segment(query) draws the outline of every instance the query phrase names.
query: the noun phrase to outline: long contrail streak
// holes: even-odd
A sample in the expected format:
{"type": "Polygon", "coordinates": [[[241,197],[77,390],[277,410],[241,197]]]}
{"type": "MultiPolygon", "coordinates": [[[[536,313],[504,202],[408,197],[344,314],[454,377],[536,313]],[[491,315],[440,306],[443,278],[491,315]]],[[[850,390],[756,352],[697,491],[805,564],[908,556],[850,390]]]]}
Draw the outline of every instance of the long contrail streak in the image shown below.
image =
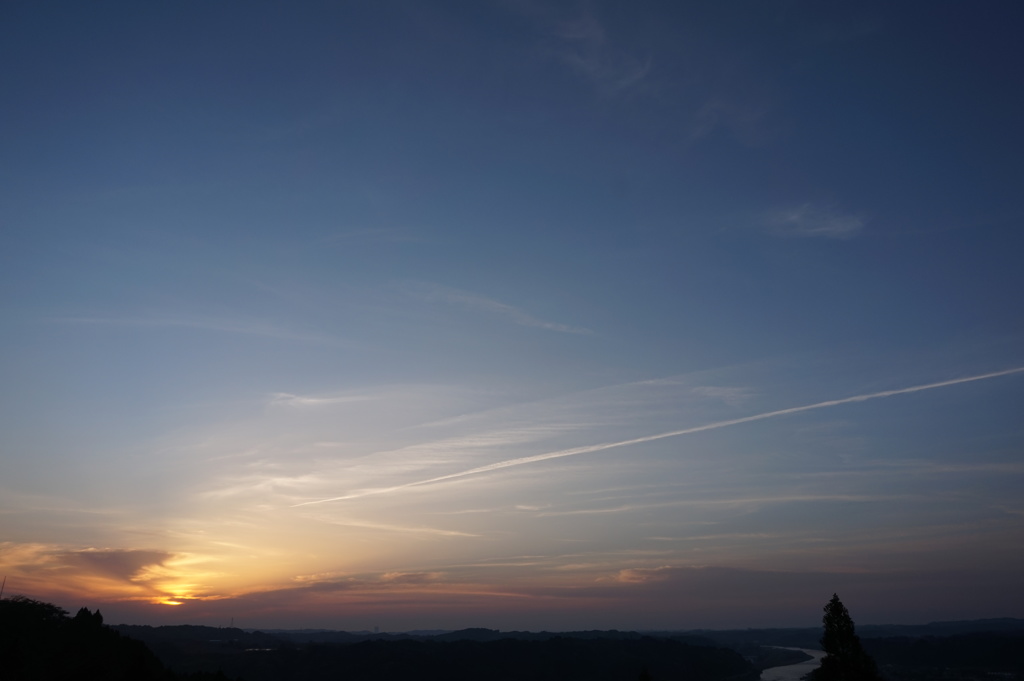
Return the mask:
{"type": "Polygon", "coordinates": [[[1024,366],[1000,371],[933,383],[860,395],[789,408],[677,430],[626,440],[582,446],[502,461],[454,473],[386,488],[365,490],[342,496],[305,502],[293,505],[295,507],[339,501],[392,492],[412,487],[421,486],[531,463],[595,452],[728,427],[736,425],[825,408],[929,390],[983,380],[1024,372],[1024,366]]]}

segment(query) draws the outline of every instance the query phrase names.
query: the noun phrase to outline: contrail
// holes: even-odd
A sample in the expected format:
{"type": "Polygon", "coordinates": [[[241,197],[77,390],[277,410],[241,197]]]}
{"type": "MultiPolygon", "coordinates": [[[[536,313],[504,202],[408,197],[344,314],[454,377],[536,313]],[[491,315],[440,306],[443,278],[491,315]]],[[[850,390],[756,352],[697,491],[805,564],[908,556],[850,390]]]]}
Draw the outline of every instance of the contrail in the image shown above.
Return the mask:
{"type": "Polygon", "coordinates": [[[860,395],[789,408],[677,430],[626,440],[582,446],[502,461],[454,473],[386,488],[371,489],[336,497],[305,502],[293,505],[295,507],[339,501],[392,492],[400,490],[537,462],[595,452],[728,427],[745,423],[825,408],[929,390],[999,377],[1024,372],[1024,366],[990,373],[909,387],[860,395]]]}

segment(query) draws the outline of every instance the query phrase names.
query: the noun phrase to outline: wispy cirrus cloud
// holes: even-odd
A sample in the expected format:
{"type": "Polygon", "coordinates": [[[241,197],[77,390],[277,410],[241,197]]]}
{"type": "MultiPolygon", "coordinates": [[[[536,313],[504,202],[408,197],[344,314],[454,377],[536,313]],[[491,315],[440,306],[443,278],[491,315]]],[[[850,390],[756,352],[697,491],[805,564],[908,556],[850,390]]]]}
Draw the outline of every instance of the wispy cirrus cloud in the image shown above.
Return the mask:
{"type": "Polygon", "coordinates": [[[398,584],[423,584],[437,581],[443,577],[443,573],[439,572],[388,572],[380,576],[381,581],[398,584]]]}
{"type": "Polygon", "coordinates": [[[49,322],[74,325],[131,327],[145,329],[172,328],[182,328],[218,332],[259,336],[284,340],[300,341],[327,344],[337,344],[337,339],[318,334],[298,331],[261,321],[213,317],[167,316],[154,315],[150,316],[118,317],[92,316],[68,316],[47,318],[49,322]]]}
{"type": "Polygon", "coordinates": [[[560,62],[572,73],[588,83],[602,95],[611,96],[627,93],[637,88],[647,79],[652,68],[652,58],[638,56],[635,50],[625,49],[613,43],[604,24],[590,6],[560,7],[553,3],[541,3],[530,0],[514,0],[503,3],[506,9],[534,23],[542,42],[538,51],[545,59],[560,62]]]}
{"type": "Polygon", "coordinates": [[[382,227],[376,228],[369,227],[349,229],[337,232],[323,239],[321,243],[350,243],[354,242],[371,243],[407,244],[412,243],[424,243],[426,239],[411,232],[412,231],[393,228],[382,227]]]}
{"type": "Polygon", "coordinates": [[[443,303],[476,312],[484,313],[503,318],[517,325],[570,334],[593,334],[592,330],[582,327],[564,324],[540,319],[517,307],[473,293],[437,284],[422,282],[415,282],[404,287],[410,294],[428,302],[443,303]]]}
{"type": "Polygon", "coordinates": [[[863,229],[866,222],[864,218],[828,207],[819,206],[809,202],[791,207],[769,211],[765,216],[764,223],[771,234],[782,237],[791,237],[847,239],[857,236],[863,229]]]}
{"type": "Polygon", "coordinates": [[[537,517],[545,517],[643,512],[655,509],[676,508],[721,508],[753,510],[760,510],[770,506],[777,506],[793,504],[838,503],[877,503],[881,501],[906,501],[912,498],[908,495],[856,494],[836,494],[781,494],[776,496],[691,498],[653,503],[635,504],[601,508],[587,508],[575,510],[547,511],[537,513],[537,517]]]}
{"type": "Polygon", "coordinates": [[[745,90],[741,92],[718,92],[707,97],[691,114],[690,138],[695,141],[705,138],[721,128],[729,130],[742,140],[755,141],[764,136],[764,120],[769,114],[772,108],[768,95],[759,95],[745,90]]]}
{"type": "Polygon", "coordinates": [[[364,402],[382,398],[378,395],[324,395],[320,396],[308,395],[300,395],[280,392],[271,394],[270,405],[299,408],[304,407],[317,407],[364,402]]]}
{"type": "Polygon", "coordinates": [[[691,389],[693,393],[702,397],[720,401],[730,406],[738,406],[745,402],[756,394],[751,388],[741,387],[715,386],[697,386],[691,389]]]}
{"type": "Polygon", "coordinates": [[[476,537],[481,536],[477,534],[439,528],[420,526],[412,526],[392,524],[346,518],[339,519],[323,517],[315,517],[318,521],[333,525],[344,527],[361,528],[403,534],[420,534],[450,537],[476,537]]]}
{"type": "Polygon", "coordinates": [[[570,448],[501,461],[444,475],[382,488],[354,492],[340,496],[299,503],[294,506],[302,506],[354,499],[379,494],[385,494],[420,486],[429,485],[543,461],[592,453],[686,435],[730,427],[747,423],[850,404],[931,390],[1012,375],[1024,372],[1024,366],[1000,371],[926,384],[869,393],[755,414],[744,417],[714,422],[692,427],[629,439],[570,448]]]}
{"type": "Polygon", "coordinates": [[[566,22],[561,23],[553,33],[562,42],[558,53],[561,60],[577,73],[589,81],[604,94],[615,94],[623,92],[636,86],[650,73],[652,63],[650,57],[641,59],[634,55],[611,46],[604,27],[593,14],[588,12],[566,22]]]}

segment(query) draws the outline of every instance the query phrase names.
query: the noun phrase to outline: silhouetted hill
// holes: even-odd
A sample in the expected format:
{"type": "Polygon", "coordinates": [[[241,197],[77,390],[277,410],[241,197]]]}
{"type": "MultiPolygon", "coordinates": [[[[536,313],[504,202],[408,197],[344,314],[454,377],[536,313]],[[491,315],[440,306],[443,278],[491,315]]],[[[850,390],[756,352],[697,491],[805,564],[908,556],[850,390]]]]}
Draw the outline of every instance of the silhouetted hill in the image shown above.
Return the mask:
{"type": "MultiPolygon", "coordinates": [[[[127,636],[144,642],[164,661],[180,657],[218,653],[224,651],[242,651],[254,649],[277,649],[285,642],[284,638],[259,631],[250,632],[235,628],[221,628],[197,625],[178,625],[154,627],[143,625],[117,625],[113,628],[127,636]]],[[[345,637],[349,636],[343,632],[332,632],[345,637]]]]}
{"type": "Polygon", "coordinates": [[[896,681],[921,681],[943,679],[1024,679],[1024,630],[1011,630],[1006,632],[979,632],[949,636],[873,638],[863,640],[864,649],[875,659],[886,678],[896,681]]]}
{"type": "Polygon", "coordinates": [[[591,630],[564,632],[549,632],[509,631],[505,632],[483,628],[472,628],[443,633],[429,638],[430,640],[441,641],[493,641],[507,639],[534,641],[541,641],[556,638],[617,640],[637,640],[645,637],[668,638],[698,646],[719,647],[717,643],[706,637],[684,634],[657,635],[640,633],[632,631],[604,630],[591,630]]]}
{"type": "Polygon", "coordinates": [[[22,597],[0,599],[0,677],[6,681],[63,681],[69,679],[80,679],[94,681],[175,681],[186,679],[197,681],[224,679],[222,675],[204,673],[192,676],[182,677],[166,669],[160,661],[142,642],[129,639],[103,624],[102,614],[81,608],[73,619],[62,609],[54,605],[22,597]]]}
{"type": "Polygon", "coordinates": [[[898,637],[951,636],[955,635],[979,633],[999,633],[1024,632],[1024,620],[1012,618],[991,618],[989,619],[935,622],[923,625],[873,625],[857,626],[858,634],[864,637],[898,637]]]}
{"type": "MultiPolygon", "coordinates": [[[[645,672],[649,678],[700,681],[756,681],[760,669],[799,661],[801,654],[768,646],[816,647],[821,628],[663,632],[656,635],[625,631],[509,632],[480,628],[448,632],[415,632],[396,634],[320,630],[258,631],[189,625],[155,627],[126,625],[104,626],[101,613],[82,608],[74,617],[54,605],[19,597],[0,600],[0,678],[4,681],[44,681],[74,679],[105,681],[225,681],[225,674],[251,681],[311,681],[343,679],[347,681],[523,681],[631,681],[645,672]]],[[[864,626],[864,644],[889,681],[1024,679],[1024,620],[996,619],[909,626],[864,626]]]]}
{"type": "Polygon", "coordinates": [[[646,669],[655,679],[672,679],[753,681],[759,677],[757,669],[736,652],[714,646],[712,642],[701,639],[706,645],[695,645],[679,640],[654,638],[633,632],[593,631],[558,634],[546,632],[502,632],[486,629],[470,629],[433,636],[401,634],[352,634],[318,631],[266,632],[186,626],[169,627],[119,627],[122,631],[147,642],[172,669],[185,672],[216,669],[254,681],[278,681],[332,679],[394,681],[477,681],[482,678],[491,681],[553,680],[564,681],[633,681],[646,669]]]}

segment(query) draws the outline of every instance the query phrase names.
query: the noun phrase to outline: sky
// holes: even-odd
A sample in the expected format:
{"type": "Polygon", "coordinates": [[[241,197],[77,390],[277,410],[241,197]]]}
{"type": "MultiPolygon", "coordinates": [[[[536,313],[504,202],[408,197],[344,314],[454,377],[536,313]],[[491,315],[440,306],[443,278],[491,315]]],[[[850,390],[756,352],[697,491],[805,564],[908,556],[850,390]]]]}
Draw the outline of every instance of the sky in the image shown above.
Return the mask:
{"type": "Polygon", "coordinates": [[[1014,2],[596,1],[478,0],[272,3],[186,1],[170,3],[4,2],[0,24],[0,569],[7,593],[102,610],[108,622],[397,631],[424,629],[670,629],[816,625],[835,591],[859,624],[1024,616],[1024,172],[1023,5],[1014,2]]]}

